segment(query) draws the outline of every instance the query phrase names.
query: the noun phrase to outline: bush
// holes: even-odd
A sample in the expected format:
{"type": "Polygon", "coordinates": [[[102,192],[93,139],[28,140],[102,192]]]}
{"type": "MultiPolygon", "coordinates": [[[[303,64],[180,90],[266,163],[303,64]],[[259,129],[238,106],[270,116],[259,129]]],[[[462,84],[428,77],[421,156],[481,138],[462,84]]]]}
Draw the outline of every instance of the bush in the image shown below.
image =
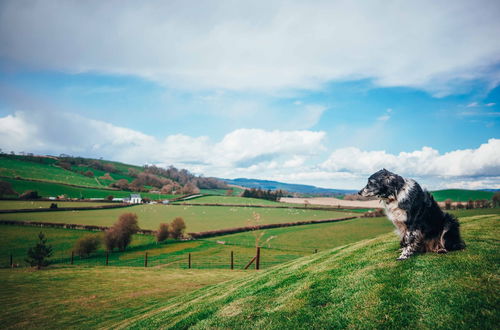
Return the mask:
{"type": "Polygon", "coordinates": [[[161,223],[157,232],[156,233],[156,238],[157,242],[161,242],[166,240],[169,236],[170,235],[170,231],[169,224],[165,223],[161,223]]]}
{"type": "Polygon", "coordinates": [[[132,239],[132,235],[136,233],[140,229],[138,225],[137,215],[133,213],[123,213],[119,218],[117,222],[109,229],[105,233],[104,242],[108,251],[112,251],[114,248],[118,248],[120,251],[124,251],[125,249],[130,243],[132,239]]]}
{"type": "Polygon", "coordinates": [[[170,236],[175,239],[179,239],[182,238],[186,227],[185,223],[182,217],[176,217],[172,222],[170,225],[170,236]]]}
{"type": "Polygon", "coordinates": [[[498,192],[497,192],[493,195],[492,200],[493,207],[497,207],[500,206],[500,191],[498,192]]]}
{"type": "Polygon", "coordinates": [[[446,199],[445,202],[445,208],[446,210],[450,210],[451,209],[452,201],[451,199],[446,199]]]}
{"type": "Polygon", "coordinates": [[[57,209],[58,207],[57,203],[51,203],[50,208],[51,209],[57,209]]]}
{"type": "Polygon", "coordinates": [[[89,234],[84,236],[77,240],[75,244],[73,249],[75,253],[81,257],[84,257],[89,255],[97,250],[101,244],[102,240],[101,236],[98,234],[89,234]]]}
{"type": "Polygon", "coordinates": [[[21,199],[38,199],[41,197],[38,194],[38,192],[34,190],[30,190],[26,191],[18,197],[21,199]]]}
{"type": "Polygon", "coordinates": [[[37,244],[33,247],[29,248],[27,252],[27,258],[24,260],[32,266],[36,266],[38,270],[50,263],[48,259],[52,254],[52,247],[46,244],[47,240],[41,231],[38,236],[39,240],[37,244]]]}
{"type": "Polygon", "coordinates": [[[114,197],[113,195],[108,195],[106,198],[106,200],[111,201],[115,198],[114,197]]]}
{"type": "Polygon", "coordinates": [[[92,171],[88,170],[85,172],[84,171],[84,175],[91,178],[94,177],[94,173],[92,171]]]}

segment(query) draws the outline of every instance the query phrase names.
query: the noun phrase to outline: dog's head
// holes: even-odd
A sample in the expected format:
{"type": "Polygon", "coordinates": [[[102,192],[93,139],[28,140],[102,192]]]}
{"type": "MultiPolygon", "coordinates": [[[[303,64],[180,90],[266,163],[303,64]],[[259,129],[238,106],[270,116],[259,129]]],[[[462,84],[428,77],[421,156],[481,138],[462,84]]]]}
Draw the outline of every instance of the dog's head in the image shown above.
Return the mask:
{"type": "Polygon", "coordinates": [[[396,196],[398,191],[401,189],[404,184],[404,179],[400,176],[384,169],[382,169],[375,173],[369,177],[367,185],[363,189],[358,192],[359,195],[366,197],[371,197],[375,196],[379,198],[388,198],[391,196],[396,196]]]}

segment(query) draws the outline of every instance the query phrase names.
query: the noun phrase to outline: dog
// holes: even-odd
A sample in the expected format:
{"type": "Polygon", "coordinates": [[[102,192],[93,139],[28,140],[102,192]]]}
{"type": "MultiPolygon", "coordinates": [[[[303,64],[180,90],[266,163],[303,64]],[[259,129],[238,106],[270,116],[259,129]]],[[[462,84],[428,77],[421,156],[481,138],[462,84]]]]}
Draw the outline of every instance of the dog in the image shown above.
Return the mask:
{"type": "Polygon", "coordinates": [[[405,260],[417,252],[427,252],[446,253],[450,251],[465,249],[465,244],[461,238],[458,220],[453,215],[443,212],[429,192],[423,189],[415,180],[404,178],[383,168],[369,177],[367,185],[357,193],[362,196],[369,197],[377,196],[383,202],[387,217],[392,221],[396,228],[396,233],[400,236],[401,253],[397,260],[405,260]]]}

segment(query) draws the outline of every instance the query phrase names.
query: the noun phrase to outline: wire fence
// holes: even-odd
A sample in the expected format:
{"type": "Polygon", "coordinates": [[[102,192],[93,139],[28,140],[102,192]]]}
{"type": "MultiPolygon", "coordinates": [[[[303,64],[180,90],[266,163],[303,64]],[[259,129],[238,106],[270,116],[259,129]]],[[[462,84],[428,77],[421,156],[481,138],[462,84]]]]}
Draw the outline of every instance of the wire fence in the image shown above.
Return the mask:
{"type": "MultiPolygon", "coordinates": [[[[55,251],[49,260],[52,265],[93,266],[143,267],[175,268],[180,269],[243,269],[256,255],[256,247],[222,245],[209,241],[198,241],[204,244],[201,248],[197,247],[184,249],[178,251],[163,253],[161,248],[156,248],[152,246],[140,246],[121,252],[117,251],[113,252],[101,251],[96,252],[86,257],[80,257],[69,251],[55,251]]],[[[259,269],[265,269],[318,251],[317,250],[299,251],[269,248],[260,248],[259,269]]],[[[30,267],[25,260],[27,254],[16,251],[7,255],[4,253],[0,255],[0,268],[15,267],[30,267]]]]}

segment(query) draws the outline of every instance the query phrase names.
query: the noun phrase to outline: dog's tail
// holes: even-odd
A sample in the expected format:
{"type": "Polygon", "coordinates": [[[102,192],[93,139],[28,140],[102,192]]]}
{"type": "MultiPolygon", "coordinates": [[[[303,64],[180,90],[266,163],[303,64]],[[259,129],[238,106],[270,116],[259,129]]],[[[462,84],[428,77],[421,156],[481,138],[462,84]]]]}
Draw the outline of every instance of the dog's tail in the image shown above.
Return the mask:
{"type": "Polygon", "coordinates": [[[459,227],[460,226],[457,218],[449,213],[445,213],[445,221],[444,228],[446,232],[443,237],[445,249],[449,251],[458,250],[464,249],[466,246],[464,242],[461,237],[459,227]]]}

